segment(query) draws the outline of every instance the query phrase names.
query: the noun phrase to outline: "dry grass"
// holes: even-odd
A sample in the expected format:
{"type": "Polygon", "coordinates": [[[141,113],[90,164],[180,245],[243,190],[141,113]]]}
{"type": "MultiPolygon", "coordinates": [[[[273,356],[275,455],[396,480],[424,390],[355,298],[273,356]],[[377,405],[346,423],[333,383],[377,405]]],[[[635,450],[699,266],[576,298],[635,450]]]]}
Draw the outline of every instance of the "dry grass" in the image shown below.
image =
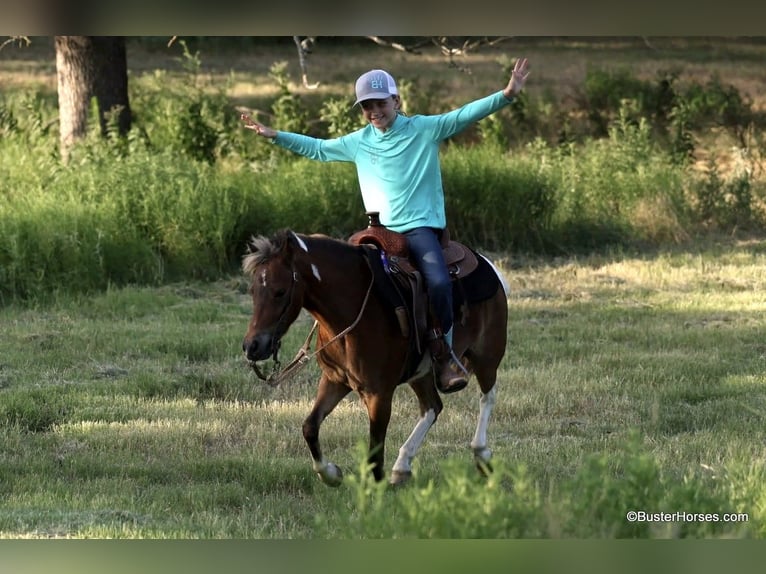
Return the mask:
{"type": "MultiPolygon", "coordinates": [[[[627,38],[527,37],[511,38],[493,47],[486,47],[454,60],[455,67],[434,47],[427,47],[417,54],[406,53],[360,41],[349,49],[321,37],[307,60],[310,82],[320,82],[320,93],[348,93],[359,73],[374,67],[385,67],[398,77],[417,77],[426,82],[442,82],[459,99],[471,98],[487,90],[502,88],[503,75],[499,61],[504,58],[528,57],[532,68],[528,89],[531,94],[548,92],[563,97],[574,93],[582,83],[589,67],[603,68],[628,66],[638,78],[652,79],[659,70],[679,69],[680,79],[702,82],[716,76],[752,99],[757,109],[766,109],[766,79],[761,65],[766,57],[766,41],[759,38],[709,38],[699,37],[627,38]]],[[[272,92],[275,88],[267,75],[273,61],[289,61],[292,77],[301,78],[295,47],[290,38],[283,38],[277,43],[237,51],[203,46],[198,47],[204,71],[222,79],[232,73],[236,79],[231,95],[238,97],[272,92]]],[[[55,88],[55,54],[51,37],[38,37],[27,48],[9,44],[0,53],[0,76],[4,85],[20,86],[38,83],[55,88]]],[[[140,42],[128,42],[128,61],[130,74],[139,75],[159,69],[180,71],[181,48],[177,42],[169,47],[154,46],[150,48],[140,42]]],[[[297,92],[309,92],[304,87],[295,85],[297,92]]]]}

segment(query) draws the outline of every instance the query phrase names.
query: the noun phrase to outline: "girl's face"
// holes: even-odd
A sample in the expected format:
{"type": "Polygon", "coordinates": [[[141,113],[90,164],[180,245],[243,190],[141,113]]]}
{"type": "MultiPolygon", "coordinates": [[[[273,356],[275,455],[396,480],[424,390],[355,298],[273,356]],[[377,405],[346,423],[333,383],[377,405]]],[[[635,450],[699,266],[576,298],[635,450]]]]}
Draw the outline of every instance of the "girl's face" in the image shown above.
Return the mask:
{"type": "Polygon", "coordinates": [[[398,110],[400,106],[400,101],[398,96],[391,96],[385,99],[371,99],[360,102],[364,118],[376,128],[384,133],[393,123],[396,118],[398,110]]]}

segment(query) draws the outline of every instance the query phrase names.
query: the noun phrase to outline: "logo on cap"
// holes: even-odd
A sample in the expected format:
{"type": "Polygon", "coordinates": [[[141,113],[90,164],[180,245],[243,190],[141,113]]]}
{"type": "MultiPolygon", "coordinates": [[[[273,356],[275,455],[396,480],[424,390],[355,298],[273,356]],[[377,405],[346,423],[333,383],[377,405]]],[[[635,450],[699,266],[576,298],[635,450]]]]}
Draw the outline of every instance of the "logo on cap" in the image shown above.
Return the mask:
{"type": "Polygon", "coordinates": [[[385,70],[370,70],[358,78],[356,84],[356,104],[366,99],[385,98],[398,93],[394,79],[385,70]]]}

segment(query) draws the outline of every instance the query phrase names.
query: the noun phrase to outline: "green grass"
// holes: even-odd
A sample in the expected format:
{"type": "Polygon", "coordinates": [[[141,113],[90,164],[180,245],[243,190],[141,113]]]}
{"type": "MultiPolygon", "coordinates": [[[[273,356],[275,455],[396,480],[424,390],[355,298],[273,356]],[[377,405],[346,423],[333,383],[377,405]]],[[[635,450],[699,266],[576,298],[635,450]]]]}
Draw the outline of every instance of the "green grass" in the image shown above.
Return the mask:
{"type": "MultiPolygon", "coordinates": [[[[277,389],[261,384],[246,367],[239,349],[251,308],[238,278],[212,283],[176,283],[156,288],[128,287],[89,297],[64,296],[36,308],[9,306],[0,309],[0,536],[8,538],[87,537],[166,538],[583,537],[762,537],[766,523],[764,477],[766,394],[763,291],[766,281],[766,243],[760,240],[638,255],[623,253],[563,259],[498,257],[512,286],[509,348],[499,376],[499,396],[488,434],[497,472],[487,481],[478,477],[468,447],[477,414],[476,388],[445,398],[445,409],[415,461],[413,483],[398,491],[375,485],[362,473],[367,416],[355,396],[343,402],[321,427],[324,450],[346,472],[345,486],[332,490],[315,479],[300,428],[313,399],[317,369],[313,363],[277,389]],[[623,516],[631,509],[653,512],[747,512],[747,523],[628,523],[623,516]]],[[[398,390],[387,445],[386,470],[415,422],[417,405],[409,389],[398,390]]],[[[285,339],[282,359],[289,360],[306,337],[310,322],[303,316],[285,339]]]]}
{"type": "MultiPolygon", "coordinates": [[[[512,286],[508,352],[499,376],[499,399],[488,432],[496,471],[488,481],[475,472],[468,445],[476,424],[476,388],[445,398],[446,408],[415,461],[413,482],[401,491],[372,483],[365,472],[366,413],[354,396],[343,402],[321,428],[324,452],[346,471],[344,487],[328,489],[315,478],[300,428],[313,400],[318,370],[313,363],[277,389],[262,385],[244,363],[239,346],[251,311],[240,277],[205,283],[190,280],[226,276],[246,236],[282,226],[343,236],[364,223],[350,167],[281,161],[273,148],[254,141],[236,123],[235,105],[269,111],[279,88],[268,69],[285,60],[292,78],[299,78],[293,44],[227,51],[203,44],[201,70],[183,73],[178,48],[152,51],[140,42],[130,44],[131,98],[142,127],[123,142],[89,137],[68,168],[56,160],[55,68],[50,44],[40,54],[3,50],[0,72],[7,89],[0,190],[0,289],[0,538],[467,538],[762,537],[766,531],[764,476],[764,293],[766,242],[760,240],[692,243],[686,203],[700,203],[703,228],[728,229],[735,238],[763,218],[763,137],[748,131],[744,143],[724,129],[701,130],[696,151],[697,169],[713,158],[717,173],[674,170],[652,152],[658,140],[629,106],[607,111],[619,115],[608,137],[575,148],[546,146],[534,136],[567,142],[585,134],[589,70],[612,70],[629,62],[636,78],[654,87],[658,71],[678,69],[682,84],[706,85],[715,76],[753,99],[754,110],[763,110],[762,44],[748,40],[656,38],[651,49],[638,39],[516,39],[497,51],[471,55],[464,62],[474,73],[461,75],[438,55],[398,55],[394,64],[413,111],[441,111],[504,85],[509,58],[527,54],[535,69],[526,104],[504,115],[512,130],[509,170],[497,162],[504,139],[498,121],[479,129],[488,145],[445,149],[444,166],[453,231],[465,241],[502,251],[515,244],[569,257],[499,257],[512,286]],[[627,522],[626,511],[748,513],[747,523],[627,522]],[[645,245],[677,245],[649,252],[603,251],[621,232],[645,245]],[[741,166],[752,168],[752,181],[738,176],[741,166]],[[526,213],[539,215],[535,226],[524,226],[526,213]],[[573,256],[596,246],[601,254],[573,256]]],[[[318,118],[319,103],[333,97],[346,98],[360,61],[390,60],[391,52],[373,47],[323,45],[311,56],[311,77],[323,83],[314,93],[291,84],[291,92],[318,118]]],[[[387,445],[386,470],[416,421],[416,400],[405,387],[397,393],[387,445]]],[[[284,341],[282,360],[290,360],[308,332],[310,321],[303,316],[284,341]]],[[[273,111],[268,120],[292,120],[273,111]]]]}
{"type": "MultiPolygon", "coordinates": [[[[184,279],[219,279],[236,270],[247,238],[284,227],[347,237],[366,223],[354,167],[343,162],[321,165],[263,141],[241,127],[238,110],[246,108],[271,125],[324,137],[359,124],[358,108],[351,107],[350,88],[361,61],[374,62],[392,53],[363,39],[322,42],[311,56],[311,70],[322,83],[315,92],[296,83],[295,48],[290,38],[254,40],[188,39],[169,47],[151,38],[129,40],[130,96],[134,125],[126,137],[102,137],[92,116],[88,135],[60,161],[52,39],[38,38],[29,49],[8,45],[0,54],[0,82],[9,87],[0,98],[0,303],[39,301],[58,291],[92,293],[127,285],[156,285],[184,279]]],[[[473,52],[464,62],[471,75],[450,66],[437,51],[400,55],[385,64],[396,73],[408,113],[437,113],[501,88],[506,82],[512,60],[520,54],[529,56],[533,71],[528,87],[513,104],[445,142],[442,157],[447,216],[453,237],[484,249],[573,254],[611,246],[676,245],[712,231],[740,236],[766,230],[762,81],[753,70],[755,55],[765,49],[757,39],[658,39],[651,49],[639,39],[513,38],[500,47],[473,52]],[[700,69],[701,54],[710,60],[700,69]]]]}

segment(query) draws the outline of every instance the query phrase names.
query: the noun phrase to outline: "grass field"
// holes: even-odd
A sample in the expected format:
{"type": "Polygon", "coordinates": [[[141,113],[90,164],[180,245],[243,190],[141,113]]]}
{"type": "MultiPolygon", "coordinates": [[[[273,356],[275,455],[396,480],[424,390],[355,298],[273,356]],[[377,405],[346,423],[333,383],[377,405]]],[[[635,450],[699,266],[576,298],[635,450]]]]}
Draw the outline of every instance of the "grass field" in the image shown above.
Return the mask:
{"type": "MultiPolygon", "coordinates": [[[[511,286],[508,350],[499,375],[499,397],[488,432],[496,471],[488,481],[476,473],[468,445],[476,423],[478,393],[475,387],[445,398],[445,408],[415,461],[413,484],[398,491],[371,484],[363,471],[367,416],[355,397],[343,402],[321,428],[324,450],[347,474],[343,487],[331,490],[315,478],[300,429],[314,395],[318,369],[312,364],[277,389],[263,385],[247,368],[240,350],[251,309],[241,276],[212,282],[175,282],[157,287],[112,288],[96,295],[53,295],[52,302],[0,305],[0,538],[468,538],[763,537],[766,532],[765,443],[766,394],[765,239],[725,237],[643,252],[624,251],[556,258],[494,253],[511,286]],[[628,522],[627,511],[748,514],[748,521],[660,520],[628,522]]],[[[346,49],[321,41],[309,61],[309,80],[321,82],[317,90],[294,89],[308,99],[347,93],[361,68],[386,67],[403,77],[415,75],[456,104],[501,87],[503,59],[524,54],[533,62],[528,91],[575,99],[588,66],[627,66],[642,78],[653,78],[659,69],[678,68],[683,77],[703,81],[716,75],[752,98],[756,109],[765,110],[764,43],[761,39],[660,38],[642,39],[512,38],[502,45],[459,60],[472,74],[458,72],[437,53],[404,54],[371,45],[359,47],[352,70],[346,49]]],[[[300,77],[293,44],[289,39],[267,48],[203,52],[202,71],[216,81],[229,82],[232,104],[258,108],[276,92],[267,72],[273,60],[290,61],[292,78],[300,77]]],[[[55,95],[55,60],[51,44],[41,39],[27,49],[7,47],[0,52],[0,83],[5,91],[42,88],[55,95]]],[[[178,46],[166,49],[159,45],[129,44],[130,80],[140,82],[159,68],[182,75],[178,46]]],[[[415,395],[403,387],[397,394],[387,445],[386,470],[416,421],[415,395]]],[[[712,129],[698,148],[700,165],[712,154],[723,170],[732,161],[732,135],[712,129]]],[[[302,316],[283,344],[282,359],[288,361],[306,337],[311,321],[302,316]]]]}
{"type": "MultiPolygon", "coordinates": [[[[468,449],[477,411],[476,387],[445,398],[446,407],[415,462],[415,483],[401,492],[378,491],[359,474],[367,426],[365,410],[355,398],[342,403],[321,429],[327,454],[347,472],[346,486],[331,490],[315,479],[299,428],[313,398],[316,366],[309,367],[275,390],[260,383],[245,366],[239,346],[251,310],[238,278],[212,284],[175,284],[156,289],[125,288],[87,299],[65,299],[41,309],[2,308],[1,371],[0,532],[3,537],[252,537],[256,538],[574,536],[761,536],[764,526],[763,456],[766,407],[764,325],[765,242],[711,244],[697,252],[602,256],[556,261],[499,259],[512,287],[509,349],[499,377],[499,400],[490,427],[490,442],[500,479],[490,492],[502,506],[526,500],[539,513],[521,522],[491,527],[476,519],[452,523],[423,501],[449,501],[453,513],[475,514],[483,492],[468,449]],[[649,512],[748,512],[750,522],[734,524],[653,524],[634,531],[614,513],[628,511],[607,494],[638,489],[622,502],[649,512]],[[382,525],[375,523],[374,501],[401,509],[382,525]],[[632,477],[631,461],[649,465],[632,477]],[[408,516],[414,497],[422,514],[408,516]]],[[[404,387],[398,391],[388,442],[387,469],[415,421],[416,407],[412,393],[404,387]]],[[[307,334],[309,321],[301,318],[291,331],[282,356],[290,358],[307,334]]]]}

